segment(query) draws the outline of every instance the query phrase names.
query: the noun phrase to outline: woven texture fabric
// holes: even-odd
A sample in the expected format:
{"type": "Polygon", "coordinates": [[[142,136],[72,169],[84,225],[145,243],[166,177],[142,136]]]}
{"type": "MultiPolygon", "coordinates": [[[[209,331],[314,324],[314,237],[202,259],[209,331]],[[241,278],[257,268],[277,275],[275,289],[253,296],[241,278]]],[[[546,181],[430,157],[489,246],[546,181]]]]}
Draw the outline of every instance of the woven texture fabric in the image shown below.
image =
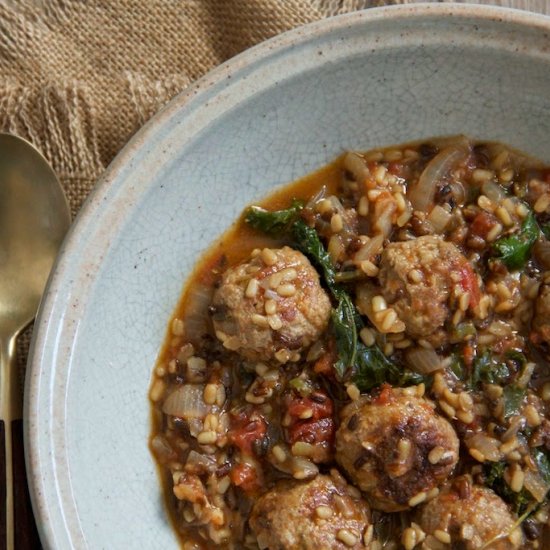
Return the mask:
{"type": "MultiPolygon", "coordinates": [[[[31,141],[42,151],[58,175],[67,195],[73,216],[77,213],[98,177],[130,137],[156,112],[179,92],[214,67],[255,44],[297,26],[329,16],[380,5],[402,3],[406,0],[35,0],[0,0],[0,132],[14,133],[31,141]]],[[[550,14],[550,7],[545,0],[487,0],[483,3],[510,6],[550,14]]],[[[27,329],[18,341],[19,363],[22,369],[26,361],[31,329],[27,329]]]]}

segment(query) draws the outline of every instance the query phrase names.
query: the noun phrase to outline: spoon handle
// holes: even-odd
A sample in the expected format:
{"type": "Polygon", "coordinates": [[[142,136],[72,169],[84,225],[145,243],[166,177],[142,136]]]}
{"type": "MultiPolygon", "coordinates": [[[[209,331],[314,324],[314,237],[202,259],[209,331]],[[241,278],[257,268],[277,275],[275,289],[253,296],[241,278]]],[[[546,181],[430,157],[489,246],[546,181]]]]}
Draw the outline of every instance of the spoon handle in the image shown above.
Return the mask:
{"type": "Polygon", "coordinates": [[[18,383],[15,357],[15,337],[0,341],[0,438],[1,442],[0,461],[0,547],[9,550],[35,550],[41,548],[37,531],[32,512],[25,468],[22,421],[21,416],[21,390],[18,383]]]}

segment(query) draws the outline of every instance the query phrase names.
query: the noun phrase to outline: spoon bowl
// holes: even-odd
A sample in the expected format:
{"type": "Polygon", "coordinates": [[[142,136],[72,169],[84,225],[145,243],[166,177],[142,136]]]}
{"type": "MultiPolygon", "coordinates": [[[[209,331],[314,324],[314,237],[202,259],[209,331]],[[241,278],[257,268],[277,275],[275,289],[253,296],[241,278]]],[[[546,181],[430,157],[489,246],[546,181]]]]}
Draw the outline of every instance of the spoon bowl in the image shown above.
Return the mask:
{"type": "Polygon", "coordinates": [[[61,242],[70,223],[70,215],[64,194],[55,174],[44,157],[29,143],[20,138],[6,134],[0,134],[0,282],[0,333],[4,336],[16,333],[26,326],[34,317],[51,268],[61,242]]]}
{"type": "MultiPolygon", "coordinates": [[[[70,223],[70,215],[66,199],[58,179],[46,160],[31,144],[20,138],[7,134],[0,134],[0,429],[3,433],[4,464],[0,464],[0,487],[5,480],[6,493],[0,504],[0,546],[11,550],[15,546],[14,533],[28,533],[28,529],[18,528],[18,520],[27,521],[31,513],[22,513],[28,499],[22,457],[22,432],[21,427],[22,403],[15,358],[15,345],[17,336],[34,318],[50,272],[59,248],[70,223]],[[17,500],[17,511],[14,505],[17,500]]],[[[23,541],[17,541],[17,548],[31,547],[23,541]]]]}

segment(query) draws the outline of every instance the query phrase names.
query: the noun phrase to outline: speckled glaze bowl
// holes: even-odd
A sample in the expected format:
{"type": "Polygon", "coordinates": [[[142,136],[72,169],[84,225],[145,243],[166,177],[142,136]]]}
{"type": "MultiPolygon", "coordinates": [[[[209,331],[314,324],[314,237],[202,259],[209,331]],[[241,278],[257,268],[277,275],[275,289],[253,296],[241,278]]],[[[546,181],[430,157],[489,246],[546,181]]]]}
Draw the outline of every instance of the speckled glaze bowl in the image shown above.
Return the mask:
{"type": "Polygon", "coordinates": [[[550,19],[524,12],[458,4],[429,4],[375,9],[328,20],[287,33],[252,49],[221,66],[177,98],[130,141],[95,188],[66,241],[37,322],[26,392],[26,433],[32,495],[45,548],[137,549],[176,548],[178,543],[166,518],[156,468],[147,446],[150,427],[150,412],[147,394],[152,370],[171,314],[186,279],[201,252],[232,223],[243,207],[278,185],[308,173],[349,148],[364,149],[437,135],[464,133],[477,138],[499,140],[550,161],[550,19]]]}

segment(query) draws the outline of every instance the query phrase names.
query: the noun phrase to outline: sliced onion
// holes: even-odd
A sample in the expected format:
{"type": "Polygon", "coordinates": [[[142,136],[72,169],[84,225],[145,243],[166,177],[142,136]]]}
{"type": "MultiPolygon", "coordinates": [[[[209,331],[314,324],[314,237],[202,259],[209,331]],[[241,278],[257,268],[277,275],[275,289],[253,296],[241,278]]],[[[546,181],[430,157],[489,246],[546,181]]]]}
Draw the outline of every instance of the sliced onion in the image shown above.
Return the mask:
{"type": "Polygon", "coordinates": [[[327,190],[326,186],[322,186],[320,190],[314,195],[311,197],[303,209],[310,210],[315,213],[315,208],[316,204],[322,200],[326,196],[327,190]]]}
{"type": "Polygon", "coordinates": [[[186,419],[197,418],[204,418],[209,411],[210,407],[204,402],[204,385],[200,384],[186,384],[179,387],[170,394],[164,402],[162,410],[165,414],[186,419]]]}
{"type": "Polygon", "coordinates": [[[339,199],[336,196],[332,195],[327,198],[331,203],[334,212],[340,215],[342,219],[343,224],[343,228],[339,234],[354,233],[353,228],[349,222],[350,217],[339,199]]]}
{"type": "Polygon", "coordinates": [[[362,183],[366,180],[369,175],[369,171],[366,165],[365,161],[361,156],[356,153],[352,152],[348,152],[344,158],[343,165],[344,163],[344,168],[350,172],[358,183],[362,183]]]}
{"type": "Polygon", "coordinates": [[[217,466],[216,459],[212,456],[204,455],[199,453],[192,449],[189,453],[186,464],[186,466],[199,466],[208,472],[212,472],[216,470],[217,466]]]}
{"type": "Polygon", "coordinates": [[[195,284],[188,290],[187,301],[187,306],[185,311],[185,315],[183,319],[185,330],[185,335],[188,341],[197,344],[208,331],[209,324],[210,320],[208,314],[208,308],[212,302],[213,288],[203,284],[195,284]]]}
{"type": "Polygon", "coordinates": [[[479,433],[466,440],[466,444],[470,449],[474,448],[483,454],[486,459],[493,462],[497,462],[502,459],[503,455],[500,449],[500,441],[494,438],[490,437],[483,433],[479,433]]]}
{"type": "Polygon", "coordinates": [[[440,205],[436,205],[429,214],[428,219],[434,229],[435,233],[443,233],[452,217],[452,214],[440,205]]]}
{"type": "Polygon", "coordinates": [[[380,234],[385,238],[389,236],[393,228],[392,219],[397,208],[395,200],[388,192],[384,198],[377,198],[375,203],[373,217],[374,222],[372,227],[375,233],[380,234]]]}
{"type": "Polygon", "coordinates": [[[466,200],[466,190],[463,183],[458,181],[455,181],[450,184],[451,192],[452,196],[457,204],[463,204],[466,200]]]}
{"type": "Polygon", "coordinates": [[[204,426],[202,419],[198,418],[191,418],[187,421],[188,423],[189,431],[191,436],[196,438],[203,430],[204,426]]]}
{"type": "Polygon", "coordinates": [[[176,454],[172,447],[164,435],[158,434],[152,438],[151,443],[151,448],[159,461],[165,462],[176,458],[176,454]]]}
{"type": "Polygon", "coordinates": [[[483,184],[481,188],[482,193],[488,197],[491,201],[497,205],[501,203],[506,197],[506,194],[503,188],[498,184],[492,181],[488,181],[483,184]]]}
{"type": "Polygon", "coordinates": [[[384,240],[384,237],[381,235],[377,235],[367,241],[357,252],[354,257],[354,262],[359,262],[365,260],[371,260],[373,256],[375,256],[381,252],[384,240]]]}
{"type": "Polygon", "coordinates": [[[462,141],[458,141],[454,144],[444,149],[440,152],[429,162],[420,176],[418,182],[408,191],[408,197],[414,209],[419,211],[428,212],[430,206],[433,202],[437,185],[451,170],[461,162],[465,160],[469,153],[469,144],[465,137],[462,141]]]}
{"type": "Polygon", "coordinates": [[[525,472],[524,482],[524,486],[532,495],[538,502],[543,502],[547,494],[550,489],[550,483],[545,482],[543,478],[539,472],[535,472],[528,470],[530,471],[525,472]]]}
{"type": "Polygon", "coordinates": [[[328,243],[327,250],[331,260],[334,264],[338,263],[345,253],[345,246],[343,242],[340,234],[336,234],[331,236],[328,243]]]}
{"type": "Polygon", "coordinates": [[[537,260],[545,270],[550,270],[550,241],[544,239],[536,242],[533,249],[534,254],[537,260]]]}
{"type": "Polygon", "coordinates": [[[412,370],[421,374],[429,374],[443,368],[442,359],[433,349],[418,347],[420,348],[414,348],[407,352],[406,359],[408,364],[412,370]]]}
{"type": "Polygon", "coordinates": [[[520,375],[516,381],[516,385],[522,388],[526,388],[528,385],[535,370],[536,364],[532,362],[527,362],[520,375]]]}

